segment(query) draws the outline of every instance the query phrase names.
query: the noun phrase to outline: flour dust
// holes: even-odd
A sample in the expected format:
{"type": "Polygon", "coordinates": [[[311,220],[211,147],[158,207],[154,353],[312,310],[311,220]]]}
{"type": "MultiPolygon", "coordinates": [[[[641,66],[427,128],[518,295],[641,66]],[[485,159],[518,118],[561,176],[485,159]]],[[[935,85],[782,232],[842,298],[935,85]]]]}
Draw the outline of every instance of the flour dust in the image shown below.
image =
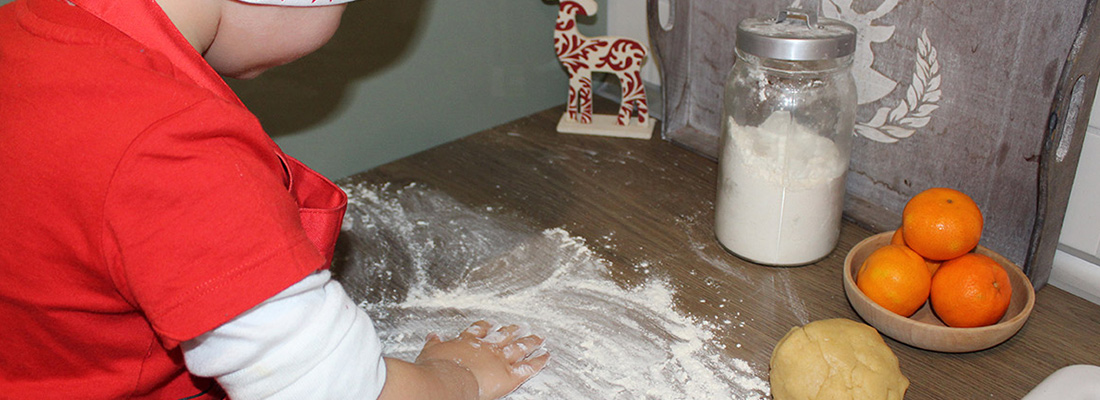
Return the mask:
{"type": "Polygon", "coordinates": [[[515,323],[547,340],[544,347],[552,354],[548,366],[506,399],[762,399],[768,397],[769,385],[748,362],[725,355],[709,326],[679,312],[674,304],[674,291],[669,283],[653,277],[638,287],[624,288],[609,279],[608,264],[589,249],[583,240],[562,229],[537,231],[492,209],[474,210],[437,191],[417,185],[345,186],[350,199],[336,271],[348,290],[374,320],[387,355],[408,360],[416,357],[429,333],[453,336],[480,318],[498,324],[515,323]]]}

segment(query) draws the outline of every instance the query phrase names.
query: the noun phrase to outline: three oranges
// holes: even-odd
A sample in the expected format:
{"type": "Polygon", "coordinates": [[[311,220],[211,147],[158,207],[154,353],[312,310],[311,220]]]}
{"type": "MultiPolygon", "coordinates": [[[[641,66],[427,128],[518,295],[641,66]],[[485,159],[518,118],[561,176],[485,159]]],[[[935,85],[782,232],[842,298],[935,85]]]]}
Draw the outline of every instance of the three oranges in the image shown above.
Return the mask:
{"type": "Polygon", "coordinates": [[[902,214],[902,226],[892,235],[891,244],[877,250],[870,255],[856,274],[857,287],[873,301],[893,312],[908,317],[928,302],[937,316],[949,327],[973,327],[993,324],[1000,320],[1007,310],[1011,294],[1011,286],[1006,272],[997,262],[986,256],[970,252],[976,248],[981,236],[983,217],[976,203],[966,194],[950,188],[932,188],[913,196],[907,203],[902,214]]]}

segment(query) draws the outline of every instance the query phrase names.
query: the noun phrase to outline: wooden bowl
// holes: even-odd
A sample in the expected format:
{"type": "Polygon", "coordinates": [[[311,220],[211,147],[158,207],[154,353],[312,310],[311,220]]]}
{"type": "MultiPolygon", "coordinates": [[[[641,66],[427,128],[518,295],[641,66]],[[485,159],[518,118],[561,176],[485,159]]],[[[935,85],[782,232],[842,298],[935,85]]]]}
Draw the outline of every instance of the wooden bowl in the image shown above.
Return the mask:
{"type": "Polygon", "coordinates": [[[864,260],[875,250],[889,244],[893,231],[873,235],[854,246],[846,257],[843,272],[843,285],[849,302],[862,319],[885,335],[908,345],[932,351],[958,353],[984,350],[1002,343],[1018,332],[1027,320],[1034,306],[1035,293],[1030,281],[1017,265],[1002,256],[982,246],[978,246],[975,252],[989,256],[999,263],[1007,271],[1012,287],[1012,296],[1006,315],[996,324],[982,327],[968,328],[955,328],[947,326],[935,316],[928,302],[913,315],[907,318],[894,313],[873,302],[856,286],[855,277],[864,260]]]}

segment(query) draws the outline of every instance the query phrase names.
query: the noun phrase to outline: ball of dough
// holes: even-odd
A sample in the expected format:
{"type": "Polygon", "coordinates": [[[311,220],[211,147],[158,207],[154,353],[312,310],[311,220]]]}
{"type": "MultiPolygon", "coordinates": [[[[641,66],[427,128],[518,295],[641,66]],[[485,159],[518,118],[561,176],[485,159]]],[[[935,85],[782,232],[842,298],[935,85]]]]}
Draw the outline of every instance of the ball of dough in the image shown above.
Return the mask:
{"type": "Polygon", "coordinates": [[[770,383],[773,400],[823,400],[827,399],[866,400],[902,400],[910,381],[901,374],[897,358],[873,327],[847,319],[839,318],[811,322],[803,327],[792,328],[776,345],[770,363],[770,383]]]}

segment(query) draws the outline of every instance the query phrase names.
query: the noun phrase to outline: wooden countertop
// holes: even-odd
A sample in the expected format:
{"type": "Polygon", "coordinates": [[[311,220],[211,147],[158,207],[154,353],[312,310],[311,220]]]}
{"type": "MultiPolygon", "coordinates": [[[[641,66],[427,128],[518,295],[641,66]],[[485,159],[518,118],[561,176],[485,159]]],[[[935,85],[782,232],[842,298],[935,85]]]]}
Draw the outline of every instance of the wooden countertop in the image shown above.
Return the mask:
{"type": "MultiPolygon", "coordinates": [[[[842,317],[861,321],[846,299],[841,282],[841,266],[849,248],[873,233],[846,221],[837,250],[818,263],[797,268],[774,268],[752,264],[727,253],[713,237],[713,201],[716,193],[717,163],[657,138],[649,140],[619,139],[557,133],[554,128],[564,108],[556,107],[346,178],[339,183],[367,183],[418,182],[432,187],[471,207],[490,207],[514,214],[537,229],[562,228],[594,245],[591,249],[610,263],[613,277],[627,284],[641,279],[646,272],[632,266],[648,262],[650,273],[666,274],[675,288],[679,309],[700,319],[719,320],[732,310],[717,308],[718,298],[738,298],[739,319],[753,321],[736,331],[738,347],[730,346],[725,351],[766,371],[772,347],[790,328],[815,320],[842,317]]],[[[1019,399],[1056,369],[1073,364],[1100,364],[1100,307],[1049,285],[1038,292],[1033,315],[1017,335],[993,349],[963,354],[944,354],[919,349],[885,338],[899,358],[902,370],[911,381],[908,399],[1019,399]]]]}

